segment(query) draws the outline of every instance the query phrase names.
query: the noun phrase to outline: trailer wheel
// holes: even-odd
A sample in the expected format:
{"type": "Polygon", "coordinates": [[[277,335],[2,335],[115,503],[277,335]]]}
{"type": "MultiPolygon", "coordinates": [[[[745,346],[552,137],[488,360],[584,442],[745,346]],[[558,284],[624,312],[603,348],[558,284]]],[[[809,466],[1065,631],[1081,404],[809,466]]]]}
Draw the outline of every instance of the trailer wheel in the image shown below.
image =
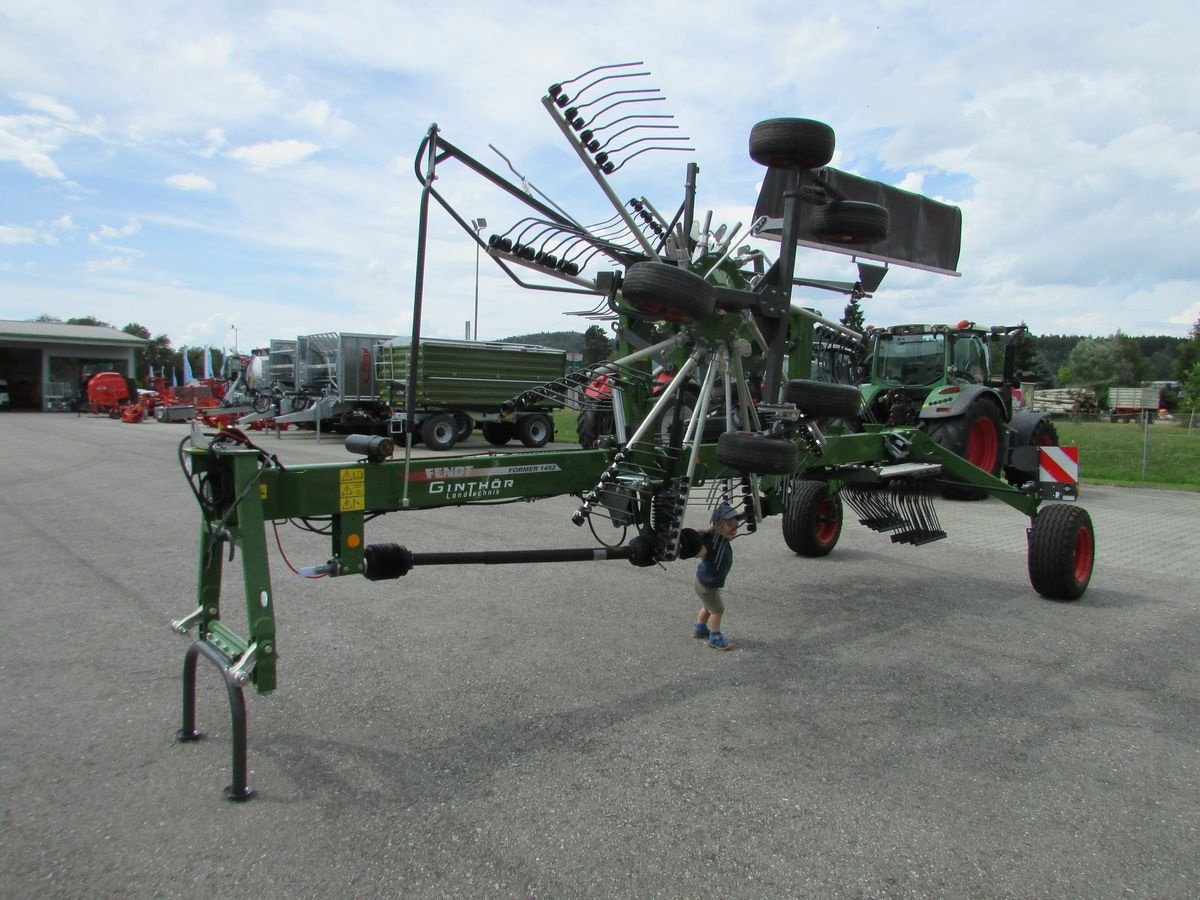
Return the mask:
{"type": "Polygon", "coordinates": [[[886,238],[889,228],[889,214],[886,208],[875,204],[857,201],[832,201],[813,210],[809,219],[810,229],[813,235],[826,242],[842,244],[856,244],[871,243],[886,238]]]}
{"type": "MultiPolygon", "coordinates": [[[[962,457],[972,464],[994,476],[998,476],[1006,454],[1006,429],[1002,414],[995,403],[980,396],[961,416],[938,420],[922,420],[920,425],[934,442],[962,457]]],[[[942,494],[949,499],[980,500],[988,496],[988,490],[967,484],[949,475],[942,494]]]]}
{"type": "Polygon", "coordinates": [[[1071,504],[1055,504],[1046,505],[1039,512],[1030,531],[1028,555],[1030,583],[1041,596],[1057,600],[1076,600],[1087,590],[1093,569],[1095,554],[1095,536],[1092,522],[1086,510],[1071,504]]]}
{"type": "Polygon", "coordinates": [[[799,462],[799,450],[791,441],[744,432],[725,432],[718,437],[716,455],[718,462],[738,471],[757,474],[787,474],[795,470],[799,462]]]}
{"type": "Polygon", "coordinates": [[[833,550],[839,540],[843,521],[843,508],[839,495],[830,495],[828,483],[818,481],[799,481],[794,484],[787,504],[783,512],[783,534],[786,545],[797,554],[807,557],[819,557],[827,555],[833,550]]]}
{"type": "Polygon", "coordinates": [[[786,402],[793,403],[803,412],[813,417],[826,416],[854,416],[858,413],[861,402],[860,390],[852,385],[837,384],[801,379],[794,379],[787,382],[785,387],[784,398],[786,402]]]}
{"type": "Polygon", "coordinates": [[[530,448],[539,448],[545,446],[551,439],[553,432],[553,427],[549,417],[539,413],[522,417],[519,421],[516,428],[516,435],[523,445],[530,448]]]}
{"type": "Polygon", "coordinates": [[[706,318],[712,313],[715,305],[714,287],[696,274],[669,264],[656,262],[642,262],[630,266],[623,280],[621,291],[624,300],[639,313],[648,318],[676,323],[685,323],[706,318]]]}
{"type": "Polygon", "coordinates": [[[464,412],[459,411],[452,414],[455,421],[456,429],[455,436],[456,442],[461,442],[467,440],[473,432],[475,423],[472,417],[464,412]]]}
{"type": "Polygon", "coordinates": [[[454,417],[451,413],[438,413],[424,420],[421,426],[421,433],[423,442],[429,449],[441,451],[452,449],[456,441],[457,427],[454,417]]]}
{"type": "Polygon", "coordinates": [[[267,412],[271,407],[271,396],[259,392],[253,399],[252,408],[256,413],[261,414],[267,412]]]}
{"type": "Polygon", "coordinates": [[[832,158],[835,146],[835,135],[833,129],[825,123],[804,118],[778,118],[761,121],[752,127],[749,138],[749,155],[752,160],[764,166],[793,169],[808,169],[819,168],[828,164],[832,158]]]}
{"type": "Polygon", "coordinates": [[[481,426],[482,433],[486,441],[494,446],[504,446],[510,441],[514,434],[515,430],[513,423],[501,421],[484,421],[481,426]]]}

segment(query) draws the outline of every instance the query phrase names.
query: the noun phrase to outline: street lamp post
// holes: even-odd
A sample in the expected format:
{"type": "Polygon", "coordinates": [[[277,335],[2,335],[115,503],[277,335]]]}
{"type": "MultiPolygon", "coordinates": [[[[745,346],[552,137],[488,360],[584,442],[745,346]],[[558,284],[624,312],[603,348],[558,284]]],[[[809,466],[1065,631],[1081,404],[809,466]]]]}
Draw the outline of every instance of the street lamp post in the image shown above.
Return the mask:
{"type": "Polygon", "coordinates": [[[237,326],[231,323],[231,327],[234,332],[235,356],[239,355],[238,346],[238,331],[237,326]]]}
{"type": "Polygon", "coordinates": [[[479,292],[479,267],[481,240],[480,234],[487,225],[487,220],[481,217],[477,219],[472,219],[470,224],[476,235],[477,240],[476,247],[474,312],[474,318],[472,330],[472,339],[478,341],[479,292]]]}

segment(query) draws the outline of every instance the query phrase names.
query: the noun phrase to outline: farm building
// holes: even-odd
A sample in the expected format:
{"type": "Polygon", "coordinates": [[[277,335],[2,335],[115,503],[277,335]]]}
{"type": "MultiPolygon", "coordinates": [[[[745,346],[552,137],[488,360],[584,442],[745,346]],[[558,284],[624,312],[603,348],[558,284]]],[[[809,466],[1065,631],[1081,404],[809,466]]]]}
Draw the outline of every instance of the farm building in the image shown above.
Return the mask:
{"type": "Polygon", "coordinates": [[[84,378],[99,371],[115,371],[127,376],[134,375],[135,350],[147,346],[144,339],[110,327],[22,321],[0,320],[0,383],[6,383],[11,410],[68,410],[81,394],[80,386],[84,378]]]}

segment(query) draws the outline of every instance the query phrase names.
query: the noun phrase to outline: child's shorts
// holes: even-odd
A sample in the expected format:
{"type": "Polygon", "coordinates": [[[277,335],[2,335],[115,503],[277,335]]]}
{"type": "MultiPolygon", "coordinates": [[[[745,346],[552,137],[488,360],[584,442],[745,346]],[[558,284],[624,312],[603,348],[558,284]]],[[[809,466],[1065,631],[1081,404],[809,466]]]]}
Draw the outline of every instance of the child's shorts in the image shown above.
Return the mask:
{"type": "Polygon", "coordinates": [[[725,610],[724,604],[721,595],[721,589],[706,587],[697,579],[694,584],[695,590],[701,601],[704,608],[711,614],[723,614],[725,610]]]}

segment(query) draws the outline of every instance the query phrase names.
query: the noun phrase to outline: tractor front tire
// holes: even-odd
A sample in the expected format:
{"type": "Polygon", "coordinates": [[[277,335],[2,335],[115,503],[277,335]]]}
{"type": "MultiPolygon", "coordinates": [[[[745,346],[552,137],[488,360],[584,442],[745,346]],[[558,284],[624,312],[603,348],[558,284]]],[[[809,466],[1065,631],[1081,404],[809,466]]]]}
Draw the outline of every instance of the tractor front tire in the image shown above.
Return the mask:
{"type": "Polygon", "coordinates": [[[843,507],[839,496],[830,494],[828,483],[818,481],[800,481],[795,483],[783,512],[783,534],[786,545],[794,552],[804,557],[821,557],[829,554],[839,541],[843,520],[843,507]]]}
{"type": "Polygon", "coordinates": [[[796,445],[787,440],[743,432],[725,432],[718,438],[716,456],[718,462],[734,470],[751,474],[780,475],[794,472],[799,462],[799,451],[796,445]]]}
{"type": "Polygon", "coordinates": [[[1043,597],[1056,600],[1076,600],[1086,591],[1093,571],[1095,552],[1095,536],[1091,518],[1085,509],[1069,504],[1054,503],[1044,506],[1039,512],[1030,531],[1028,554],[1028,566],[1030,581],[1035,590],[1043,597]]]}
{"type": "Polygon", "coordinates": [[[661,320],[677,324],[683,324],[704,319],[711,315],[715,306],[715,293],[712,285],[699,276],[687,270],[669,264],[656,262],[642,262],[630,266],[623,280],[621,292],[626,303],[646,319],[661,320]]]}
{"type": "Polygon", "coordinates": [[[784,394],[785,401],[796,405],[799,410],[812,417],[830,416],[841,417],[855,416],[858,412],[861,402],[860,390],[852,385],[838,384],[802,379],[794,379],[787,382],[784,394]]]}
{"type": "MultiPolygon", "coordinates": [[[[921,426],[935,443],[962,457],[972,464],[998,478],[1006,455],[1006,428],[1002,413],[996,404],[982,397],[977,399],[962,415],[939,420],[922,420],[921,426]]],[[[948,475],[942,493],[947,499],[970,500],[984,500],[989,494],[986,489],[968,484],[948,475]]]]}
{"type": "Polygon", "coordinates": [[[749,138],[749,154],[752,160],[764,166],[789,169],[814,169],[827,165],[832,158],[835,147],[835,135],[833,129],[825,123],[804,118],[777,118],[758,122],[751,130],[749,138]]]}

